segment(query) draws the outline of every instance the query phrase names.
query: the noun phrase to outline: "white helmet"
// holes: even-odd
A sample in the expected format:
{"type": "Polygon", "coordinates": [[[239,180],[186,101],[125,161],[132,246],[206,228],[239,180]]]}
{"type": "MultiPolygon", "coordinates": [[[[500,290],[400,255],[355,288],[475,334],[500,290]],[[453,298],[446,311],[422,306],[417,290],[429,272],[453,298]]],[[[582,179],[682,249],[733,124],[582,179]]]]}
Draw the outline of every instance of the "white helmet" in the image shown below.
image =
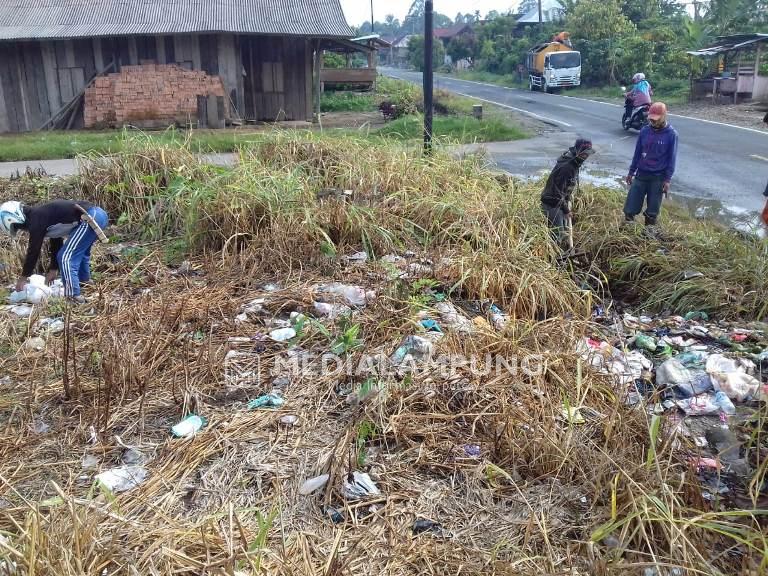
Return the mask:
{"type": "Polygon", "coordinates": [[[23,211],[21,202],[15,201],[8,201],[0,205],[0,227],[4,233],[12,236],[15,232],[12,225],[23,225],[25,222],[25,216],[23,211]]]}
{"type": "Polygon", "coordinates": [[[644,73],[638,73],[634,75],[632,79],[633,83],[637,83],[646,79],[644,73]]]}

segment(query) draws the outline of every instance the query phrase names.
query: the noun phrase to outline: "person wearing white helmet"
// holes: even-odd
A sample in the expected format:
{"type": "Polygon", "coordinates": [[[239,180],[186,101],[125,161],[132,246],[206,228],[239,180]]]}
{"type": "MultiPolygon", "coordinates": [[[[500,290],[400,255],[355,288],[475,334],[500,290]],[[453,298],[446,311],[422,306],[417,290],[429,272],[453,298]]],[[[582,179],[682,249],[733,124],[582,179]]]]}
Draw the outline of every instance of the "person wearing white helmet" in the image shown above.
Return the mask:
{"type": "Polygon", "coordinates": [[[653,89],[643,73],[636,73],[632,79],[632,88],[626,93],[625,100],[625,120],[630,118],[634,109],[643,106],[648,106],[652,103],[653,89]]]}
{"type": "Polygon", "coordinates": [[[0,230],[14,238],[20,230],[29,233],[29,241],[21,275],[16,284],[16,291],[22,291],[37,266],[44,240],[49,238],[51,259],[45,279],[50,283],[61,273],[66,297],[70,300],[78,302],[84,301],[81,295],[81,282],[90,282],[90,257],[92,247],[97,238],[97,233],[83,217],[84,212],[102,229],[108,225],[108,216],[103,209],[87,201],[58,200],[36,206],[27,206],[17,201],[8,201],[0,205],[0,230]]]}

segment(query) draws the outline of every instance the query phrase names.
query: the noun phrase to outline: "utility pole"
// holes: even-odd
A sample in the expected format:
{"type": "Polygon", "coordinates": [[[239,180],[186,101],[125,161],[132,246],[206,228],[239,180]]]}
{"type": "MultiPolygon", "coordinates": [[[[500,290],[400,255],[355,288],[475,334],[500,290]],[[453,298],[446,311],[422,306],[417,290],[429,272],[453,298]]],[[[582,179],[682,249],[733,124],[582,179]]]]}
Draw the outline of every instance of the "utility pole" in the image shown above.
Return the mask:
{"type": "Polygon", "coordinates": [[[371,32],[372,34],[375,33],[374,26],[374,15],[373,0],[371,0],[370,5],[371,3],[371,32]]]}
{"type": "Polygon", "coordinates": [[[433,0],[425,0],[424,58],[423,86],[424,98],[424,145],[425,153],[431,153],[432,147],[433,117],[433,44],[434,40],[433,25],[433,0]]]}
{"type": "Polygon", "coordinates": [[[539,29],[543,28],[542,6],[542,0],[538,0],[538,15],[539,29]]]}

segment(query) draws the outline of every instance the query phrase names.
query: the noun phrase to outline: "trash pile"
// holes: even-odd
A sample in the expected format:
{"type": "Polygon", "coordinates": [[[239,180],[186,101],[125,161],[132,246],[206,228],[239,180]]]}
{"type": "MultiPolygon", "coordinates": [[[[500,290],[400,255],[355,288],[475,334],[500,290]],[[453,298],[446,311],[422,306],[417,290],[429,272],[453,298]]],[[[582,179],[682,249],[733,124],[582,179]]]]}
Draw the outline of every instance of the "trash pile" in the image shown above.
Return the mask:
{"type": "MultiPolygon", "coordinates": [[[[719,473],[737,472],[740,477],[751,477],[752,471],[740,451],[742,443],[737,438],[741,426],[763,405],[768,402],[768,330],[764,324],[754,323],[745,326],[724,322],[711,322],[705,313],[693,312],[684,316],[659,317],[637,316],[626,313],[621,316],[607,314],[599,307],[593,316],[601,328],[590,338],[585,338],[578,348],[579,355],[595,372],[613,377],[617,391],[627,405],[644,408],[652,415],[667,415],[676,425],[676,430],[700,451],[691,458],[704,484],[710,481],[705,474],[714,471],[719,473]],[[725,444],[716,438],[730,438],[725,444]]],[[[714,495],[725,495],[730,489],[719,483],[714,495]]],[[[705,499],[713,499],[712,492],[705,492],[705,499]]]]}

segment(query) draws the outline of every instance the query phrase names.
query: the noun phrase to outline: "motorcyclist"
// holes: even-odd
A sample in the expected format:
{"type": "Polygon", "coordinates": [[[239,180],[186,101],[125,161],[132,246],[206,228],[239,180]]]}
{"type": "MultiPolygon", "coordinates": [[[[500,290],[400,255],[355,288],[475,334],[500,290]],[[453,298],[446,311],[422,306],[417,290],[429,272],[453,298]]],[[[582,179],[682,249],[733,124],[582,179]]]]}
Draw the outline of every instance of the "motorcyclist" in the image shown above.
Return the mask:
{"type": "Polygon", "coordinates": [[[652,103],[653,91],[651,85],[646,79],[644,73],[636,73],[632,79],[632,88],[626,93],[625,100],[625,112],[623,122],[630,119],[634,109],[644,106],[648,106],[652,103]]]}

